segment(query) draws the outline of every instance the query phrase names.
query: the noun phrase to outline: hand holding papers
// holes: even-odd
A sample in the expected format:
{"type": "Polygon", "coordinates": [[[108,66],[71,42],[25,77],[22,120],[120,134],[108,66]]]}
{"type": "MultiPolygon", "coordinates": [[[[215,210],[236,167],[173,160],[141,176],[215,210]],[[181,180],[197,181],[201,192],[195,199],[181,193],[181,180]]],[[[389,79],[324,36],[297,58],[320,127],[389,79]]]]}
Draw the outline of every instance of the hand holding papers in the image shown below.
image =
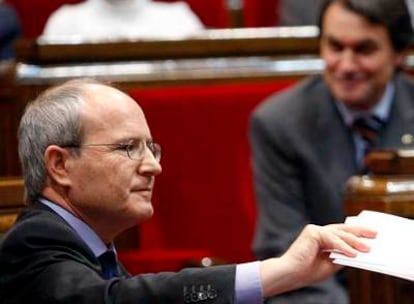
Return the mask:
{"type": "Polygon", "coordinates": [[[363,211],[357,216],[351,217],[347,217],[345,223],[358,226],[365,226],[377,230],[377,237],[374,239],[366,239],[366,244],[370,246],[371,250],[367,253],[358,253],[357,257],[351,258],[337,252],[331,253],[330,257],[334,259],[333,262],[337,264],[354,267],[386,274],[414,281],[414,243],[412,239],[414,232],[414,220],[412,220],[394,215],[371,211],[363,211]]]}

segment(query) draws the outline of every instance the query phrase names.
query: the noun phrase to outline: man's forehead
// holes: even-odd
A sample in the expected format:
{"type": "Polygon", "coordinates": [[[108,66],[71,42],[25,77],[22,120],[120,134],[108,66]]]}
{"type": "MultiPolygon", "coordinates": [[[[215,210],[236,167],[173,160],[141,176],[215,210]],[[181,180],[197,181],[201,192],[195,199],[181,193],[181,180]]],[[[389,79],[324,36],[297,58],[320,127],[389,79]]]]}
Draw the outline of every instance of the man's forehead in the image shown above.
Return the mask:
{"type": "Polygon", "coordinates": [[[150,132],[146,121],[145,116],[140,106],[131,97],[119,90],[111,87],[100,85],[92,85],[95,87],[90,87],[85,91],[85,95],[82,99],[81,119],[84,130],[95,133],[118,131],[132,132],[132,134],[138,133],[139,136],[145,135],[150,132]]]}
{"type": "Polygon", "coordinates": [[[115,88],[109,86],[98,84],[87,84],[84,89],[84,93],[82,98],[82,103],[85,108],[92,108],[92,110],[99,110],[108,111],[125,108],[134,109],[142,113],[142,110],[135,100],[133,100],[130,96],[119,90],[115,88]]]}
{"type": "Polygon", "coordinates": [[[386,41],[391,42],[387,28],[383,24],[371,22],[361,15],[347,11],[342,17],[341,14],[328,14],[322,26],[321,38],[333,42],[352,45],[384,43],[386,41]],[[350,18],[347,18],[347,14],[352,14],[350,18]]]}

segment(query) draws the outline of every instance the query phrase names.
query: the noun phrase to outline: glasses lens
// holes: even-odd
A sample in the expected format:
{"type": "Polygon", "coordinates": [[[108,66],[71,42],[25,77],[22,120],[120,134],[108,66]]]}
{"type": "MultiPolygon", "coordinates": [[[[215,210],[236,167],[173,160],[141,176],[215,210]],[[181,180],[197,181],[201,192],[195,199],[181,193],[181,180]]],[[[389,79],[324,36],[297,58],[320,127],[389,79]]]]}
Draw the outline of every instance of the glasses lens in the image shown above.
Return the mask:
{"type": "Polygon", "coordinates": [[[128,156],[133,160],[140,160],[142,159],[144,155],[145,147],[144,143],[141,141],[135,141],[137,142],[132,142],[128,144],[127,149],[128,156]]]}
{"type": "Polygon", "coordinates": [[[151,141],[149,141],[145,143],[142,141],[137,141],[137,142],[129,144],[127,149],[128,155],[131,159],[136,160],[141,160],[143,159],[145,155],[145,151],[146,147],[148,147],[156,161],[160,161],[161,157],[161,149],[160,145],[151,141]]]}
{"type": "Polygon", "coordinates": [[[152,142],[150,146],[149,146],[151,151],[152,151],[154,158],[158,161],[160,161],[161,157],[161,146],[159,144],[155,143],[152,142]]]}

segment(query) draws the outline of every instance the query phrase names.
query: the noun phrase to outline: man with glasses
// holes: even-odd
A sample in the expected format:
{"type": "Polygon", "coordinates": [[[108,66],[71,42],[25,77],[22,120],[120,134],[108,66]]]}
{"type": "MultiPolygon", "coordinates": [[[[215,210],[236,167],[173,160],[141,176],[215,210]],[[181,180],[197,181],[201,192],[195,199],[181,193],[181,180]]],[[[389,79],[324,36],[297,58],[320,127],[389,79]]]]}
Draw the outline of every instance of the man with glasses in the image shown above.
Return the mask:
{"type": "Polygon", "coordinates": [[[198,269],[187,269],[178,273],[144,274],[131,277],[117,260],[113,240],[119,233],[150,218],[153,213],[151,199],[155,176],[161,172],[160,160],[161,152],[160,146],[153,142],[144,114],[135,101],[117,89],[89,79],[71,80],[46,91],[27,107],[19,126],[19,154],[23,168],[27,204],[29,205],[6,235],[0,247],[0,298],[2,304],[13,303],[187,303],[193,302],[253,304],[262,302],[262,298],[318,281],[333,273],[338,267],[329,260],[327,251],[338,250],[350,256],[369,249],[358,237],[374,237],[375,232],[359,227],[352,227],[341,224],[326,226],[308,226],[284,256],[263,261],[198,269]]]}

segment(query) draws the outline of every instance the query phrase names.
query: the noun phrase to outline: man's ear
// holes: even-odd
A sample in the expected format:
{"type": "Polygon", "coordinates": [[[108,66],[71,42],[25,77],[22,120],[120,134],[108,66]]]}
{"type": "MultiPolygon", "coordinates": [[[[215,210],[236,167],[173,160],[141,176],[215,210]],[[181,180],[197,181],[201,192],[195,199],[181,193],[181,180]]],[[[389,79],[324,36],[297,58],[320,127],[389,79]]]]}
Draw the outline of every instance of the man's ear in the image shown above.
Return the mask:
{"type": "Polygon", "coordinates": [[[70,186],[71,182],[68,172],[68,165],[72,158],[71,152],[67,149],[54,145],[49,145],[46,150],[44,157],[46,169],[49,176],[51,180],[62,186],[70,186]]]}

